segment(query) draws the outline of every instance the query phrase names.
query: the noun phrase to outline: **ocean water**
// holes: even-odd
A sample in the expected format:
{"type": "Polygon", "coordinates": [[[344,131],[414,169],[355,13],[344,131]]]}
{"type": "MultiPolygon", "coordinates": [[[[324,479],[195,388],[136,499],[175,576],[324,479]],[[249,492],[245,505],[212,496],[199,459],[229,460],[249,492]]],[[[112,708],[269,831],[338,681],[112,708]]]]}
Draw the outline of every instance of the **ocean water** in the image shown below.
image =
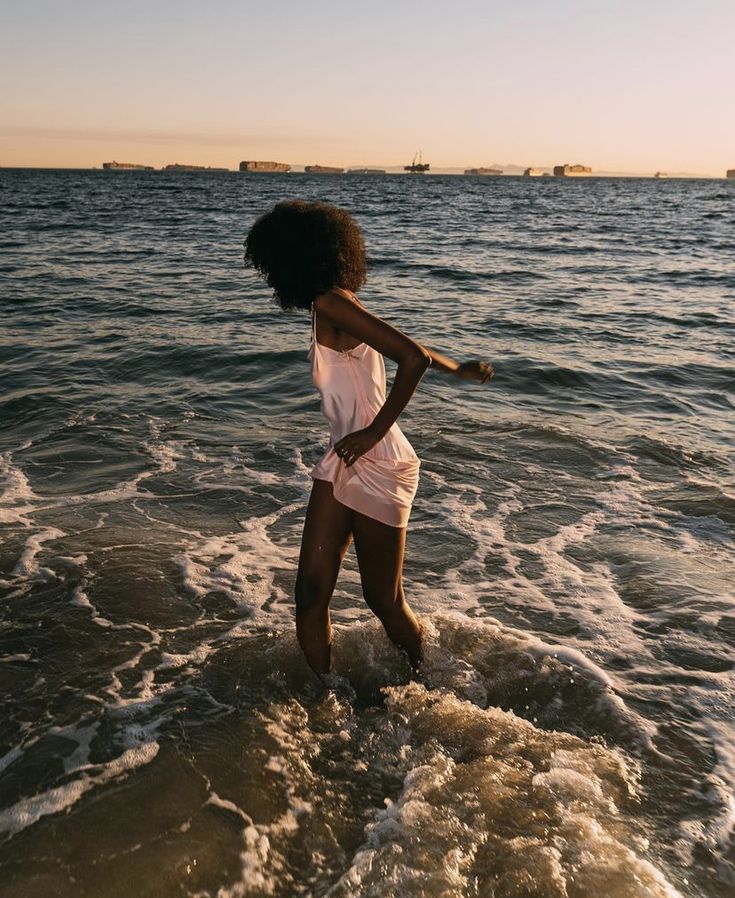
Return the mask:
{"type": "Polygon", "coordinates": [[[5,170],[0,173],[0,893],[5,898],[85,896],[381,896],[508,898],[725,898],[735,891],[735,589],[735,182],[685,181],[198,175],[5,170]],[[328,438],[308,369],[309,317],[281,313],[242,262],[242,238],[255,216],[288,196],[325,199],[348,207],[365,229],[371,264],[362,302],[416,339],[460,359],[489,359],[497,370],[492,386],[470,385],[429,370],[400,422],[423,462],[408,538],[405,592],[429,631],[424,677],[417,683],[362,602],[354,555],[348,554],[333,602],[337,689],[324,695],[305,666],[294,637],[292,591],[311,468],[328,438]]]}

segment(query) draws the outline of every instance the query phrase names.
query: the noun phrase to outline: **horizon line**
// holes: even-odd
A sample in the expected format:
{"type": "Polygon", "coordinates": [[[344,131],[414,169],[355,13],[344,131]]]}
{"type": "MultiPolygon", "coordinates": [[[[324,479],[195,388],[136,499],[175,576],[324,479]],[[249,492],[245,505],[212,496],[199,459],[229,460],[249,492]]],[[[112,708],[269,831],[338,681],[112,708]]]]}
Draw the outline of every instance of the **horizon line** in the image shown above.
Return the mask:
{"type": "MultiPolygon", "coordinates": [[[[342,168],[342,171],[315,173],[323,176],[349,174],[351,169],[375,168],[386,174],[457,175],[467,177],[481,177],[489,179],[504,177],[524,176],[523,172],[530,168],[544,173],[558,180],[569,180],[570,176],[562,177],[553,175],[554,166],[566,164],[522,166],[515,163],[501,164],[495,163],[491,166],[439,166],[422,173],[412,173],[405,170],[404,164],[386,165],[375,165],[367,163],[357,163],[344,166],[328,165],[333,168],[342,168]],[[501,171],[497,174],[479,175],[465,174],[470,168],[491,167],[514,169],[516,171],[501,171]]],[[[293,168],[284,172],[249,172],[223,166],[205,166],[195,167],[198,163],[165,163],[169,165],[193,166],[191,171],[166,169],[165,165],[159,167],[150,165],[147,172],[143,169],[121,169],[117,171],[104,169],[101,162],[99,166],[79,165],[8,165],[0,163],[0,170],[51,171],[111,171],[118,174],[122,171],[144,173],[223,174],[227,173],[249,175],[277,174],[282,176],[292,174],[312,174],[299,169],[318,163],[286,163],[293,168]]],[[[722,175],[700,172],[659,170],[652,172],[600,169],[578,176],[571,176],[571,180],[583,180],[596,177],[649,178],[653,179],[660,174],[660,179],[693,179],[734,180],[728,173],[734,169],[725,169],[722,175]]],[[[145,163],[127,163],[121,165],[145,165],[145,163]]]]}

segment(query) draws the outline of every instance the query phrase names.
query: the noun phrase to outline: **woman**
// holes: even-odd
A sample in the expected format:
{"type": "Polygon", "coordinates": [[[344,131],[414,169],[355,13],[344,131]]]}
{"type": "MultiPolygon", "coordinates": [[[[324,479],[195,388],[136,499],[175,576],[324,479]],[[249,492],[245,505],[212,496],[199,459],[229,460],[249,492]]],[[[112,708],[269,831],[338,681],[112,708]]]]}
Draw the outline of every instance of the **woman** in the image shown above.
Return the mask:
{"type": "Polygon", "coordinates": [[[354,294],[366,280],[365,248],[360,228],[346,211],[322,202],[282,201],[253,225],[246,239],[245,263],[265,277],[282,309],[310,309],[312,329],[310,356],[313,382],[321,394],[322,410],[330,424],[330,447],[311,472],[314,482],[306,514],[295,590],[297,635],[309,666],[321,677],[329,672],[332,638],[329,605],[343,558],[350,542],[354,540],[364,599],[383,625],[390,639],[406,653],[414,670],[422,659],[421,627],[403,596],[402,574],[407,522],[418,482],[420,460],[396,422],[429,365],[467,380],[486,382],[493,376],[492,366],[475,360],[461,364],[425,347],[369,312],[354,294]],[[387,398],[383,355],[397,362],[396,377],[387,398]]]}

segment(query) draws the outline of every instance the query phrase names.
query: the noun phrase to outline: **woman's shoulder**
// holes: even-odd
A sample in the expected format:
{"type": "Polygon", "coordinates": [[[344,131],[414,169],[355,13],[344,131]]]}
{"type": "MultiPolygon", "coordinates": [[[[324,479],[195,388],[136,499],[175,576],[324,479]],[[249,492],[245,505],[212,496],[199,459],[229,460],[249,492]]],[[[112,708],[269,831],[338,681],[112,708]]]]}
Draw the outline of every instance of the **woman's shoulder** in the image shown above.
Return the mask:
{"type": "Polygon", "coordinates": [[[316,297],[311,306],[318,311],[322,311],[328,314],[332,310],[346,302],[364,308],[362,304],[355,293],[344,288],[338,287],[333,287],[316,297]]]}
{"type": "Polygon", "coordinates": [[[359,302],[357,295],[353,292],[345,288],[339,287],[333,287],[329,292],[334,293],[347,299],[351,301],[359,302]]]}

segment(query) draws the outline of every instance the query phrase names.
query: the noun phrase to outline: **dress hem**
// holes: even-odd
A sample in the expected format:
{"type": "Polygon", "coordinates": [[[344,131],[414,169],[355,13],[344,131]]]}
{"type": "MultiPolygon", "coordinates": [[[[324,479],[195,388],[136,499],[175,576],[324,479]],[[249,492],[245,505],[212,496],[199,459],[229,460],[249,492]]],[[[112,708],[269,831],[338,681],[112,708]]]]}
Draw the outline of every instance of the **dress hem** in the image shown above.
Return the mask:
{"type": "Polygon", "coordinates": [[[405,524],[396,524],[377,517],[373,514],[370,514],[365,511],[350,504],[334,494],[334,490],[335,486],[334,481],[324,476],[310,472],[310,477],[314,480],[320,480],[332,484],[333,490],[333,497],[338,502],[351,510],[391,527],[395,529],[407,529],[408,517],[405,524]]]}

